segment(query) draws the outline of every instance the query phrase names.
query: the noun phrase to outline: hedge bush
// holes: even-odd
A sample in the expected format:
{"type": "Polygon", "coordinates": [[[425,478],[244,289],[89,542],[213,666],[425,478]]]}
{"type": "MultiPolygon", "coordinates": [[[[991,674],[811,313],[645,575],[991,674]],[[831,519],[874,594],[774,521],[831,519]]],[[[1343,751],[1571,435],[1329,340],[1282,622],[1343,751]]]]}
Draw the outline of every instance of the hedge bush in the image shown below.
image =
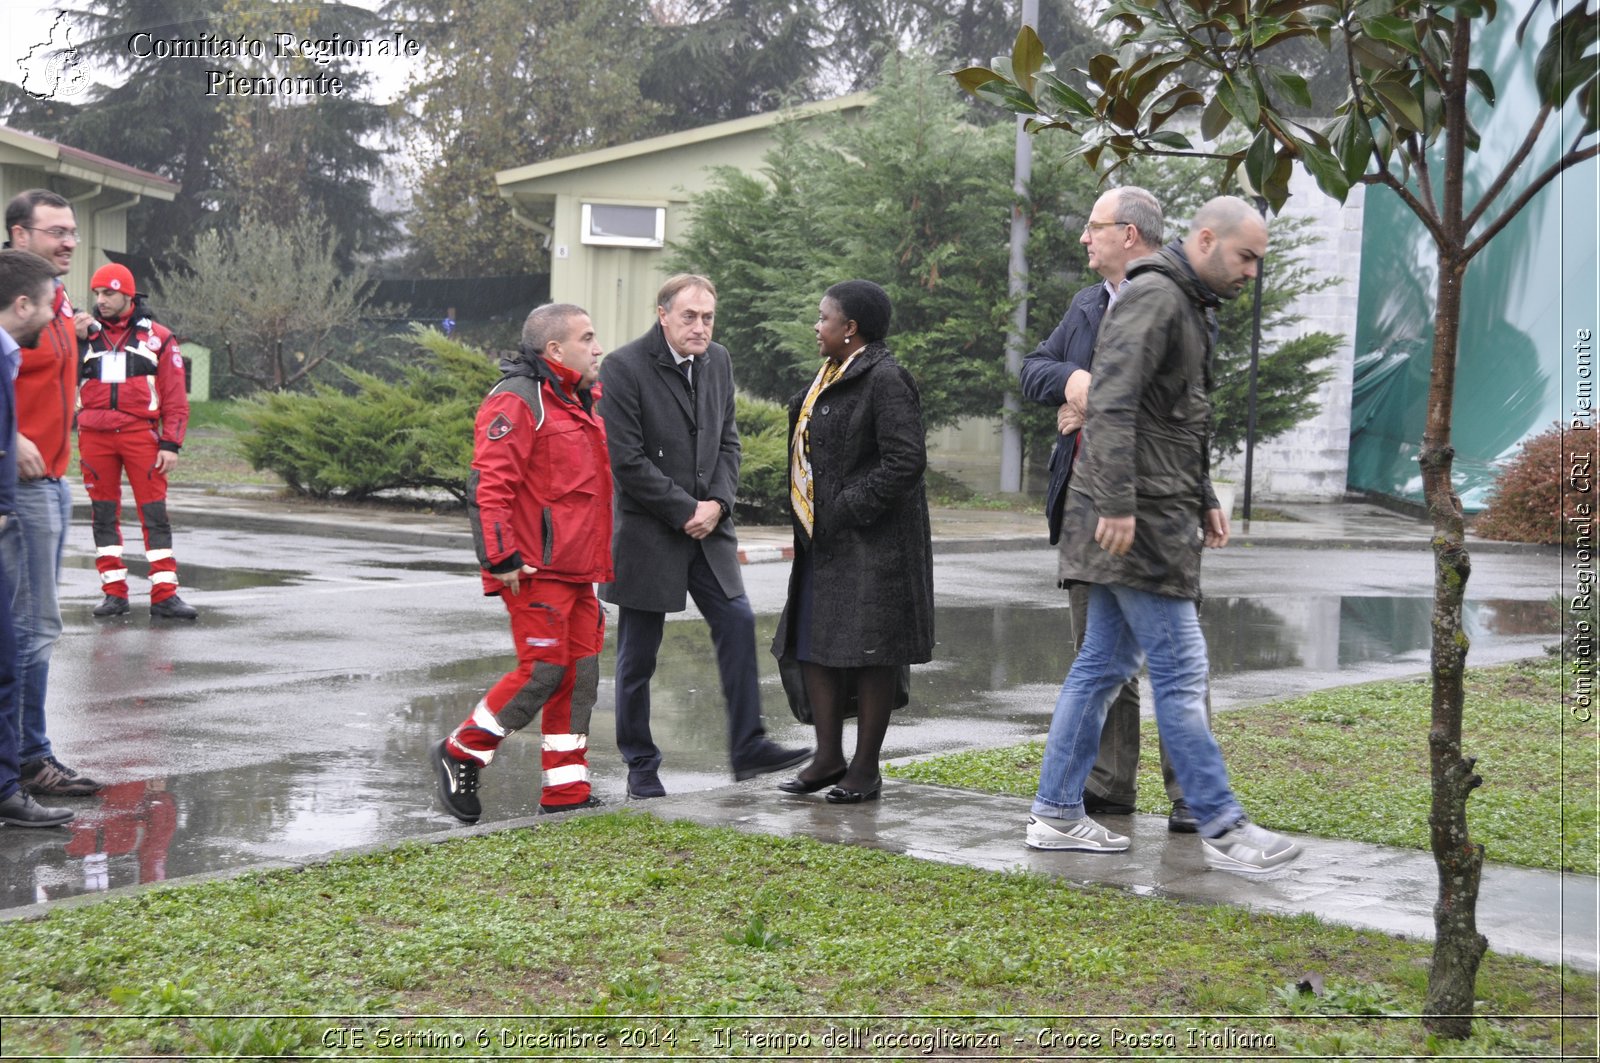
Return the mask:
{"type": "Polygon", "coordinates": [[[1520,542],[1576,545],[1578,523],[1564,518],[1563,493],[1567,515],[1576,515],[1578,503],[1595,504],[1595,429],[1575,431],[1558,423],[1546,431],[1525,441],[1517,455],[1504,465],[1488,501],[1472,529],[1484,538],[1520,542]]]}
{"type": "Polygon", "coordinates": [[[736,397],[736,423],[741,436],[742,454],[740,482],[735,515],[737,520],[751,524],[788,524],[789,505],[787,423],[787,409],[778,403],[741,394],[736,397]]]}
{"type": "Polygon", "coordinates": [[[369,373],[339,366],[352,390],[319,385],[310,394],[279,392],[252,397],[240,409],[249,427],[240,437],[243,453],[256,469],[271,469],[294,490],[318,498],[341,497],[356,501],[394,489],[441,489],[463,502],[472,453],[472,426],[477,406],[499,377],[497,365],[483,353],[448,339],[434,329],[417,327],[415,340],[429,357],[429,364],[405,366],[396,382],[369,373]]]}
{"type": "MultiPolygon", "coordinates": [[[[428,362],[404,367],[396,381],[341,366],[349,390],[320,385],[310,393],[261,394],[241,404],[240,413],[247,425],[240,437],[242,449],[254,468],[275,471],[295,491],[318,498],[365,499],[384,491],[403,489],[439,489],[464,502],[473,446],[473,424],[477,408],[500,374],[495,360],[430,328],[417,327],[415,337],[428,362]]],[[[736,517],[746,523],[786,523],[788,510],[787,412],[781,404],[740,395],[736,399],[736,419],[743,445],[740,492],[736,501],[736,517]]]]}

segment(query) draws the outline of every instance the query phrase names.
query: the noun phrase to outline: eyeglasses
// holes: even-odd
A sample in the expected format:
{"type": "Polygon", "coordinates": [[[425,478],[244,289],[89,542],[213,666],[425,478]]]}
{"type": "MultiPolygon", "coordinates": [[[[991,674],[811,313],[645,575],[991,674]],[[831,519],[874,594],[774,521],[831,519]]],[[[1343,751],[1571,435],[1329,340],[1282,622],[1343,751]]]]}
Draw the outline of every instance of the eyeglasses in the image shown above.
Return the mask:
{"type": "Polygon", "coordinates": [[[80,231],[76,228],[54,227],[45,229],[29,226],[21,226],[30,231],[43,233],[57,240],[69,240],[78,241],[80,231]]]}
{"type": "Polygon", "coordinates": [[[1120,220],[1112,221],[1100,221],[1098,222],[1090,220],[1085,223],[1084,230],[1086,232],[1102,228],[1131,225],[1132,223],[1120,220]]]}

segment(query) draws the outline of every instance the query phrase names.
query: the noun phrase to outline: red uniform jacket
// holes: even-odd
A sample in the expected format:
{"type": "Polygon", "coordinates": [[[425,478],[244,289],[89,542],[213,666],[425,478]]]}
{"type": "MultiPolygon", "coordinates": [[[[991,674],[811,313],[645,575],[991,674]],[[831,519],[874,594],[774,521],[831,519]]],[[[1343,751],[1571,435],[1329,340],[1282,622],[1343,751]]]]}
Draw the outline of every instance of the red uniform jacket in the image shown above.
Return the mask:
{"type": "Polygon", "coordinates": [[[527,563],[538,570],[538,577],[573,582],[611,581],[612,482],[603,423],[596,412],[588,389],[579,389],[580,374],[540,357],[503,363],[507,374],[482,402],[476,418],[474,453],[468,487],[469,504],[486,594],[498,594],[503,585],[489,573],[509,572],[527,563]]]}
{"type": "Polygon", "coordinates": [[[184,440],[189,413],[181,352],[170,331],[146,316],[130,313],[118,319],[101,320],[102,330],[91,334],[83,355],[78,403],[78,425],[81,430],[106,431],[156,427],[161,449],[177,452],[184,440]]]}
{"type": "Polygon", "coordinates": [[[41,334],[35,347],[21,348],[19,374],[15,382],[19,435],[27,438],[39,449],[46,467],[45,476],[58,478],[66,474],[71,452],[70,427],[75,402],[78,365],[78,346],[73,323],[74,311],[58,283],[55,300],[56,315],[41,334]]]}

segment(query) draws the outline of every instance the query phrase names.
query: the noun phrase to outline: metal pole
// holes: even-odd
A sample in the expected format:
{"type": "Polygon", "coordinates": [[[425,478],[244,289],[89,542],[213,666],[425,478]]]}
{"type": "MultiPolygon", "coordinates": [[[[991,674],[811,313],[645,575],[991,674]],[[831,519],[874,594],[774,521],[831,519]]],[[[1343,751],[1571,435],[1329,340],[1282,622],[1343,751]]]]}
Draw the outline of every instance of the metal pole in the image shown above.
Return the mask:
{"type": "MultiPolygon", "coordinates": [[[[1266,266],[1264,257],[1258,264],[1253,296],[1253,318],[1248,386],[1248,406],[1242,515],[1243,521],[1248,525],[1252,511],[1253,458],[1257,419],[1257,400],[1263,285],[1266,266]]],[[[1256,204],[1265,222],[1268,206],[1265,197],[1256,196],[1256,204]]]]}
{"type": "MultiPolygon", "coordinates": [[[[1001,492],[1015,493],[1022,491],[1022,438],[1019,418],[1021,407],[1017,386],[1020,376],[1027,325],[1026,248],[1030,225],[1028,214],[1024,209],[1031,173],[1031,139],[1024,129],[1025,118],[1019,116],[1016,121],[1014,176],[1015,203],[1012,211],[1008,276],[1008,291],[1016,303],[1006,341],[1005,352],[1008,386],[1003,402],[1002,445],[1000,476],[1001,492]]],[[[1038,0],[1023,0],[1021,21],[1024,26],[1037,26],[1038,0]]]]}

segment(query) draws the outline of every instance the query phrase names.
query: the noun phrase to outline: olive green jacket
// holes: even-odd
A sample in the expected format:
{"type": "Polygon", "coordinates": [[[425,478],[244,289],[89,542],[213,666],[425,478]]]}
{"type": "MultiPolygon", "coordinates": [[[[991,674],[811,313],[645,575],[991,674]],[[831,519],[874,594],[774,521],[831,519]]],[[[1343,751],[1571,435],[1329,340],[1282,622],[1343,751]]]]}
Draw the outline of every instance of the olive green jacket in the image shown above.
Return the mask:
{"type": "Polygon", "coordinates": [[[1209,476],[1211,361],[1215,333],[1210,312],[1220,300],[1195,274],[1177,242],[1129,265],[1129,280],[1102,324],[1097,343],[1082,446],[1071,482],[1063,529],[1062,577],[1084,582],[1127,586],[1165,596],[1198,599],[1203,512],[1219,506],[1209,476]],[[1133,548],[1123,557],[1113,557],[1093,540],[1098,517],[1137,516],[1133,548]]]}

